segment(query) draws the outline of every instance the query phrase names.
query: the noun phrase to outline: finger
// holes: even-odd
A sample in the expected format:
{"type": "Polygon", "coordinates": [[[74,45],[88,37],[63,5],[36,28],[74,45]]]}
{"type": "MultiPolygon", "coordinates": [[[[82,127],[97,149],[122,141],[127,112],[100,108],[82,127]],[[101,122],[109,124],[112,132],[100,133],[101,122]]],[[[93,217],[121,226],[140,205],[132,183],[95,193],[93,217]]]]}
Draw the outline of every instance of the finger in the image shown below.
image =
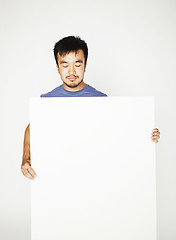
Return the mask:
{"type": "Polygon", "coordinates": [[[154,131],[150,134],[155,135],[157,135],[161,133],[158,131],[154,131]]]}
{"type": "Polygon", "coordinates": [[[36,177],[37,176],[33,168],[32,167],[28,167],[28,170],[30,174],[34,177],[36,177]]]}
{"type": "Polygon", "coordinates": [[[161,137],[158,135],[153,135],[152,137],[155,139],[159,139],[161,137]]]}
{"type": "Polygon", "coordinates": [[[158,142],[157,138],[158,139],[161,137],[151,137],[152,141],[156,142],[157,141],[158,142]]]}
{"type": "Polygon", "coordinates": [[[158,140],[155,140],[155,143],[158,143],[158,140]]]}
{"type": "Polygon", "coordinates": [[[20,167],[22,168],[21,169],[26,170],[28,170],[26,171],[30,173],[32,177],[36,177],[37,175],[34,170],[29,164],[30,163],[26,163],[20,167]]]}
{"type": "Polygon", "coordinates": [[[29,171],[30,170],[26,170],[29,172],[26,174],[31,178],[29,179],[35,180],[35,178],[29,171]]]}
{"type": "Polygon", "coordinates": [[[158,128],[154,128],[152,131],[156,132],[160,130],[158,128]]]}
{"type": "Polygon", "coordinates": [[[30,179],[34,179],[33,178],[29,172],[27,171],[29,170],[22,170],[23,175],[28,178],[30,179]]]}
{"type": "Polygon", "coordinates": [[[160,135],[160,132],[153,132],[150,134],[155,135],[160,135]]]}

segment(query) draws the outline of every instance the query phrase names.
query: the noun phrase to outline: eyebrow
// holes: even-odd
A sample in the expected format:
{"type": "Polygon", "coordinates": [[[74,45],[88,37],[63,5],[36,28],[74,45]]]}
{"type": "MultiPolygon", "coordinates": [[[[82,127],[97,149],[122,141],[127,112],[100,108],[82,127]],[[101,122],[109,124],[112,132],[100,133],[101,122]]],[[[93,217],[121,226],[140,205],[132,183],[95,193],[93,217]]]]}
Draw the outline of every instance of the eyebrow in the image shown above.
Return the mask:
{"type": "Polygon", "coordinates": [[[67,63],[69,62],[63,61],[61,61],[60,64],[67,63]]]}
{"type": "Polygon", "coordinates": [[[81,60],[77,60],[76,63],[83,63],[83,61],[81,60]]]}

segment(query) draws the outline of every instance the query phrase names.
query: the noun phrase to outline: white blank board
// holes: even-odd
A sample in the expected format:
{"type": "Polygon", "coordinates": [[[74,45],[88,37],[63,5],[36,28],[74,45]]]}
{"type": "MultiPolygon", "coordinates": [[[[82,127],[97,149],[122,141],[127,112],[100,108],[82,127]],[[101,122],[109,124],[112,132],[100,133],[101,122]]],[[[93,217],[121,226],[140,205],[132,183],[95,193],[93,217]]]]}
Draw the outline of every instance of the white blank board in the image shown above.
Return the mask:
{"type": "Polygon", "coordinates": [[[30,122],[31,138],[31,154],[32,166],[38,175],[31,185],[31,234],[32,240],[151,240],[156,240],[156,190],[155,167],[155,143],[151,141],[151,133],[154,126],[154,97],[79,97],[71,98],[59,98],[31,99],[31,118],[30,122]]]}

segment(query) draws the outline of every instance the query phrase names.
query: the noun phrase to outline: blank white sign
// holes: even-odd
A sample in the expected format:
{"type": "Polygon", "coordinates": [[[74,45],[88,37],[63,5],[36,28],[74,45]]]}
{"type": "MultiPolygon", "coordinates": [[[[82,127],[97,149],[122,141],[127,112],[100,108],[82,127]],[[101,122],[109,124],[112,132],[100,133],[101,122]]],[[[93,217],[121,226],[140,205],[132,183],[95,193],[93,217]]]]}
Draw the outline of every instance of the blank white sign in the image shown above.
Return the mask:
{"type": "Polygon", "coordinates": [[[73,98],[59,98],[31,99],[31,152],[32,166],[37,174],[36,181],[32,181],[31,198],[31,220],[32,240],[156,240],[156,190],[155,167],[155,143],[151,141],[151,132],[154,127],[154,97],[79,97],[73,98]]]}

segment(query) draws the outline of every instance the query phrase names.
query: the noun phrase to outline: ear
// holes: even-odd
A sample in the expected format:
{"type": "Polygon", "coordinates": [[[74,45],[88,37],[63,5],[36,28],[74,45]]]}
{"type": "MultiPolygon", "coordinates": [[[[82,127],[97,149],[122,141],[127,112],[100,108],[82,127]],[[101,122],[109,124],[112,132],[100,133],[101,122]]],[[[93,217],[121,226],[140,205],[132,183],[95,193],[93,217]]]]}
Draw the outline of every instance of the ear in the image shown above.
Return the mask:
{"type": "Polygon", "coordinates": [[[84,73],[86,71],[87,61],[85,64],[84,73]]]}
{"type": "Polygon", "coordinates": [[[56,66],[59,73],[60,74],[59,66],[56,62],[56,66]]]}

